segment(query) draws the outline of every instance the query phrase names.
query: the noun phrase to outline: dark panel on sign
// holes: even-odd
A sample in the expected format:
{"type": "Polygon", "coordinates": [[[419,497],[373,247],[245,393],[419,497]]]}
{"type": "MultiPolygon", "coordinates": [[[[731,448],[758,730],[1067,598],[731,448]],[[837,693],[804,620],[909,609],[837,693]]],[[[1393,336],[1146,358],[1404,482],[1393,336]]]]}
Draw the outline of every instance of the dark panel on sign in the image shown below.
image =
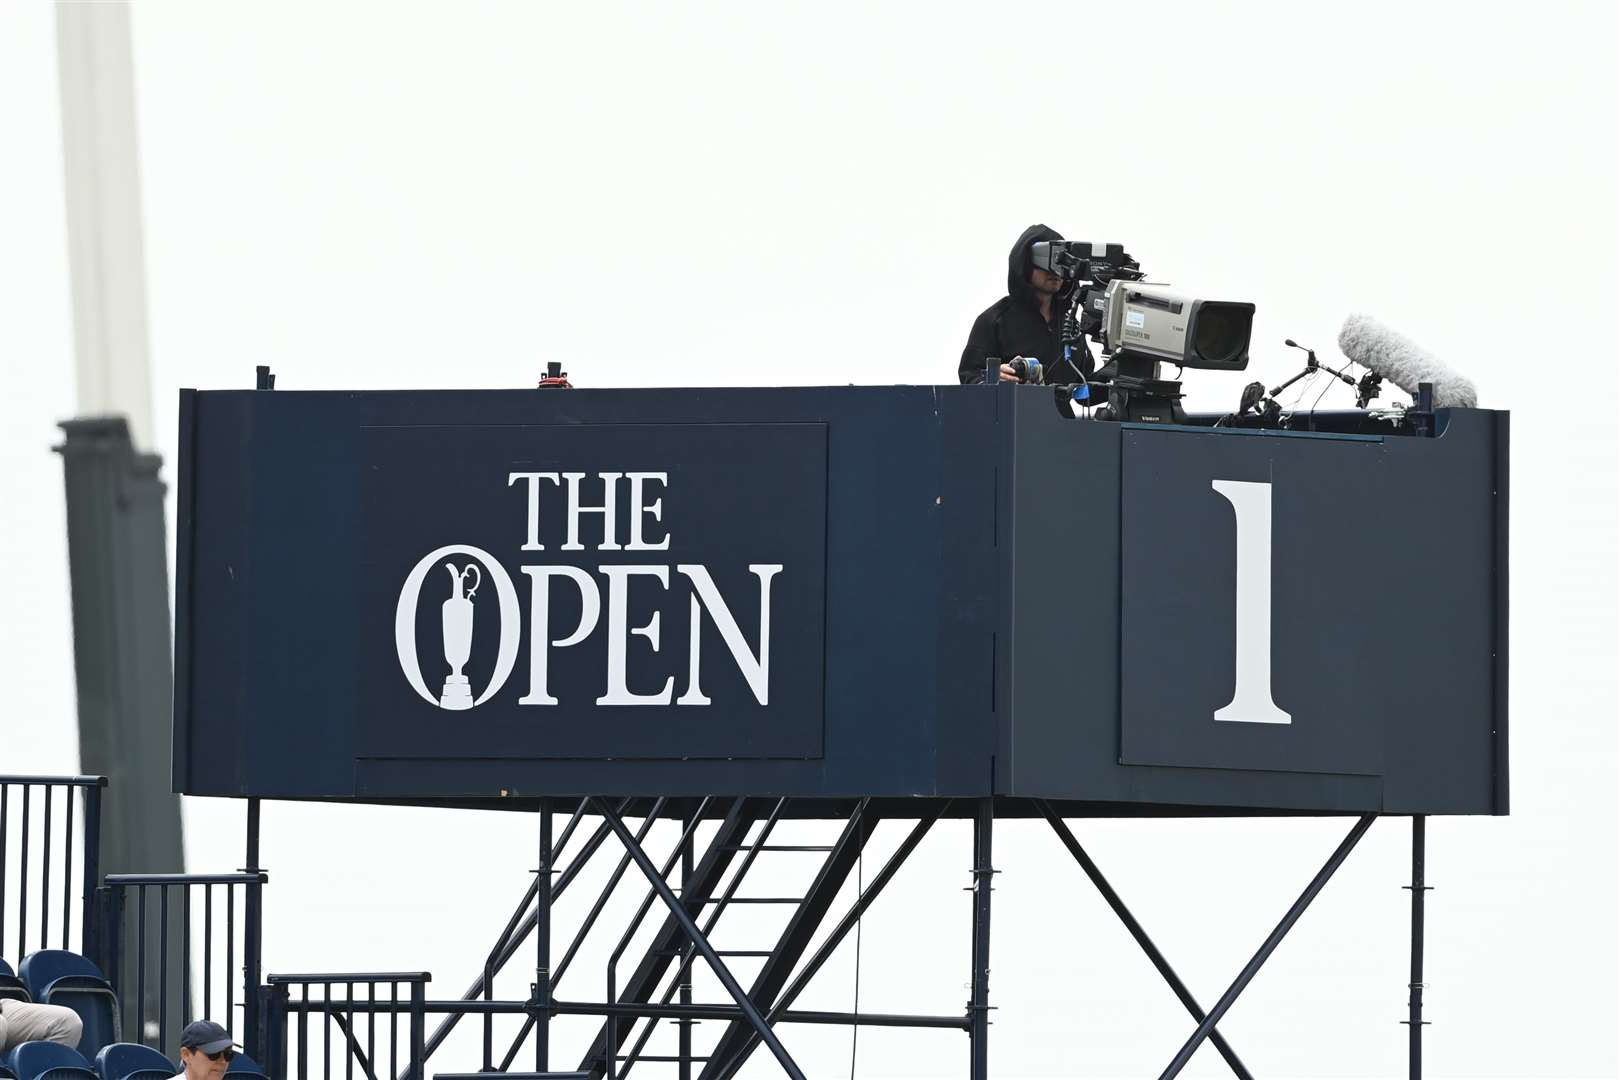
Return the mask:
{"type": "Polygon", "coordinates": [[[1382,717],[1362,692],[1377,655],[1378,606],[1357,567],[1384,546],[1382,518],[1366,511],[1378,504],[1383,446],[1375,438],[1239,437],[1223,433],[1132,429],[1123,432],[1121,529],[1121,761],[1127,764],[1373,775],[1382,771],[1382,717]]]}
{"type": "Polygon", "coordinates": [[[816,758],[822,754],[826,550],[827,432],[824,424],[586,424],[369,427],[363,433],[363,565],[357,755],[375,758],[816,758]]]}

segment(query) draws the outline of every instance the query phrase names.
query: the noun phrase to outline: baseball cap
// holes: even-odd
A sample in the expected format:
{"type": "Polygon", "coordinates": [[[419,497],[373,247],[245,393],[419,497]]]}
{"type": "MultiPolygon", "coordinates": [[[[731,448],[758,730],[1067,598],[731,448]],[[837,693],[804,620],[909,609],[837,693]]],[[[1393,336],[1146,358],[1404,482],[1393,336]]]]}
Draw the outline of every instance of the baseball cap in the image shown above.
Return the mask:
{"type": "Polygon", "coordinates": [[[180,1036],[180,1046],[211,1054],[220,1052],[228,1048],[240,1049],[225,1028],[214,1022],[207,1020],[196,1020],[186,1026],[180,1036]]]}

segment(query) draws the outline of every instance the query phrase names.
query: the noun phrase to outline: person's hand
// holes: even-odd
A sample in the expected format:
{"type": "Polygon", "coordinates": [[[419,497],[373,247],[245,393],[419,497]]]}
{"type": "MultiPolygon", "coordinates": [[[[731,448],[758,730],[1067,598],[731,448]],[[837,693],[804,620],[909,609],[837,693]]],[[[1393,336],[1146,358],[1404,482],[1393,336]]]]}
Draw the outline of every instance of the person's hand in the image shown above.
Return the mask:
{"type": "Polygon", "coordinates": [[[1011,364],[1003,363],[1000,367],[1000,382],[1022,382],[1022,379],[1017,375],[1015,370],[1011,364]]]}

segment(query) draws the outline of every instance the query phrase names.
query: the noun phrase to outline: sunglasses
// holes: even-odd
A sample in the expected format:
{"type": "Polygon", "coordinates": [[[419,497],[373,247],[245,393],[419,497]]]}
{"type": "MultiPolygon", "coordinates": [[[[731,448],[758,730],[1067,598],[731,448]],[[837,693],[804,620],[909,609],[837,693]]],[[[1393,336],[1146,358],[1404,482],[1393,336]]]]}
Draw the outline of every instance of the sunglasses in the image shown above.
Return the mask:
{"type": "Polygon", "coordinates": [[[193,1053],[202,1054],[212,1061],[217,1062],[222,1060],[228,1063],[234,1060],[236,1054],[236,1050],[228,1048],[217,1052],[208,1053],[199,1049],[193,1048],[193,1053]]]}

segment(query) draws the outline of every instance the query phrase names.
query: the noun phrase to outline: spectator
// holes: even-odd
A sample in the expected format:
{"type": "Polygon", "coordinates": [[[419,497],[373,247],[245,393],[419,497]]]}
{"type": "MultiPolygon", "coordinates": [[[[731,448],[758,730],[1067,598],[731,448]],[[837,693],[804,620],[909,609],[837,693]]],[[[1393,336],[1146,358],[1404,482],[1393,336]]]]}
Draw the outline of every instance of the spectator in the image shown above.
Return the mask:
{"type": "Polygon", "coordinates": [[[0,999],[0,1054],[4,1054],[23,1042],[45,1040],[56,1042],[73,1049],[78,1048],[84,1024],[77,1013],[64,1006],[0,999]]]}
{"type": "Polygon", "coordinates": [[[186,1026],[180,1037],[180,1059],[183,1070],[173,1080],[221,1080],[240,1047],[235,1044],[226,1028],[207,1020],[196,1020],[186,1026]]]}

